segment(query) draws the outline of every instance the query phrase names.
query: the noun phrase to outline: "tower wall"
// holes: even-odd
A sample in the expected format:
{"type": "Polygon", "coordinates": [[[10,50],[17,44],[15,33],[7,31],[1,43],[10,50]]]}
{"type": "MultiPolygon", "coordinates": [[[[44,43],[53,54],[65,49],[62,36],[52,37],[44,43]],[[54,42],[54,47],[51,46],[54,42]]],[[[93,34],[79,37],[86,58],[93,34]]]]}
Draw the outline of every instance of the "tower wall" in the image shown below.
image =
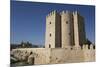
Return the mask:
{"type": "Polygon", "coordinates": [[[60,27],[61,24],[60,15],[55,11],[51,12],[46,18],[46,33],[45,40],[46,38],[45,43],[45,47],[48,48],[52,48],[61,47],[61,25],[60,27]]]}
{"type": "Polygon", "coordinates": [[[75,46],[78,47],[79,47],[79,39],[78,26],[78,17],[77,12],[73,12],[74,24],[74,36],[75,40],[74,38],[75,42],[75,46]]]}
{"type": "Polygon", "coordinates": [[[61,35],[62,39],[62,48],[66,48],[71,46],[72,44],[73,46],[74,41],[73,36],[74,38],[73,33],[73,27],[72,18],[72,14],[70,12],[66,11],[67,12],[63,11],[61,14],[61,31],[62,37],[61,35]]]}
{"type": "Polygon", "coordinates": [[[85,27],[84,18],[80,15],[78,15],[78,22],[79,26],[78,24],[79,30],[79,43],[81,47],[85,42],[86,38],[85,31],[85,27]]]}
{"type": "Polygon", "coordinates": [[[78,45],[82,46],[84,44],[86,39],[85,32],[84,18],[78,14],[77,10],[76,12],[73,12],[74,24],[74,36],[75,40],[74,38],[75,42],[75,46],[78,47],[80,46],[78,45]]]}

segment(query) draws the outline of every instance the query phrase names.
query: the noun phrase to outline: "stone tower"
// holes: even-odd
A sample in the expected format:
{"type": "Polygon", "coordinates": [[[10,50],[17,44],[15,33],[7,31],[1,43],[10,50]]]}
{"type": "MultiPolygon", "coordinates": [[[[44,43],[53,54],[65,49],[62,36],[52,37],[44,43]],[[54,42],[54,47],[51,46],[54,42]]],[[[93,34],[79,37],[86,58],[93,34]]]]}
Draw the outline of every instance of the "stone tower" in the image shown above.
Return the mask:
{"type": "Polygon", "coordinates": [[[51,13],[46,16],[46,31],[45,35],[46,33],[45,38],[45,48],[68,48],[72,46],[78,47],[82,46],[85,42],[86,38],[85,33],[84,18],[76,11],[77,12],[62,11],[60,14],[55,11],[52,11],[51,13]]]}
{"type": "Polygon", "coordinates": [[[74,45],[74,37],[73,24],[73,16],[71,12],[67,11],[62,11],[61,16],[61,33],[62,35],[61,36],[62,40],[61,38],[62,42],[62,48],[67,48],[73,45],[74,45]]]}
{"type": "Polygon", "coordinates": [[[84,18],[76,11],[74,13],[73,11],[74,24],[74,34],[75,46],[77,47],[82,46],[85,42],[86,39],[85,30],[84,18]]]}
{"type": "Polygon", "coordinates": [[[59,14],[55,11],[52,11],[50,14],[49,13],[47,17],[46,15],[46,29],[45,42],[45,48],[56,48],[61,47],[61,18],[59,14]]]}

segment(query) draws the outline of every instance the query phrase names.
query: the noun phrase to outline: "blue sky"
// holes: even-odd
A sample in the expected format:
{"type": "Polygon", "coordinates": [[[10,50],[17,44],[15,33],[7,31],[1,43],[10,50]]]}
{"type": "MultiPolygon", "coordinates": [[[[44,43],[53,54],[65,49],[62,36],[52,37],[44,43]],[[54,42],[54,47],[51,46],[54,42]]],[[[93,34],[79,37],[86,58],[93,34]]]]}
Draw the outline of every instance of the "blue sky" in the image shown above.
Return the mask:
{"type": "Polygon", "coordinates": [[[75,11],[77,10],[85,19],[85,23],[86,37],[91,41],[94,43],[95,41],[95,7],[93,6],[83,5],[85,6],[79,5],[59,4],[42,3],[32,2],[15,1],[12,1],[11,4],[11,43],[20,43],[22,41],[28,41],[32,43],[33,44],[44,45],[45,41],[45,25],[46,21],[45,21],[46,19],[45,18],[47,14],[54,10],[58,10],[56,11],[61,12],[63,10],[75,11]]]}

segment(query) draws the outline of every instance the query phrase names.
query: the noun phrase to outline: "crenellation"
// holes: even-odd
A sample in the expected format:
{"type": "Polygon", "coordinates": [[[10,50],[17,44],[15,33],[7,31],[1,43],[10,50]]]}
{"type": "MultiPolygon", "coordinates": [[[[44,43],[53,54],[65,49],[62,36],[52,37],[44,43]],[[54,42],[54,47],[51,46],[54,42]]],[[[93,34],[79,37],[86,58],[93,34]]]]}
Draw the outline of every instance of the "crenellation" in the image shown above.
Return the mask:
{"type": "Polygon", "coordinates": [[[90,46],[90,50],[94,50],[94,47],[93,49],[94,45],[92,43],[90,46]]]}
{"type": "Polygon", "coordinates": [[[69,14],[71,13],[67,10],[65,11],[60,12],[60,15],[65,14],[69,14]]]}
{"type": "Polygon", "coordinates": [[[74,14],[78,14],[78,13],[77,9],[75,12],[74,10],[74,14]]]}
{"type": "Polygon", "coordinates": [[[82,50],[81,46],[75,47],[77,46],[73,46],[73,49],[76,50],[82,50]]]}
{"type": "Polygon", "coordinates": [[[62,11],[62,14],[65,14],[65,11],[62,11]]]}
{"type": "Polygon", "coordinates": [[[55,10],[51,12],[45,17],[47,18],[51,16],[56,14],[58,12],[55,10]]]}
{"type": "Polygon", "coordinates": [[[86,50],[90,49],[88,48],[89,46],[87,43],[86,46],[86,50]]]}
{"type": "Polygon", "coordinates": [[[82,46],[83,50],[85,50],[89,47],[86,45],[84,45],[82,46]]]}

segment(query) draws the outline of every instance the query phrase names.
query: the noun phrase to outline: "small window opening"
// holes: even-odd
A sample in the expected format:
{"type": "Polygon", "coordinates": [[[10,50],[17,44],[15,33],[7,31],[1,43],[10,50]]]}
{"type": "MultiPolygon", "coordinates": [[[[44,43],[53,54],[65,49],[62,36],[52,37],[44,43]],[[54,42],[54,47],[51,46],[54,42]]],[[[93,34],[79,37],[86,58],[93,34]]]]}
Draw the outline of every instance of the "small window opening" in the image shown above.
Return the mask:
{"type": "Polygon", "coordinates": [[[51,22],[50,23],[51,25],[51,22]]]}
{"type": "Polygon", "coordinates": [[[68,24],[68,21],[66,21],[66,24],[68,24]]]}
{"type": "Polygon", "coordinates": [[[49,48],[51,48],[51,45],[49,43],[49,48]]]}
{"type": "Polygon", "coordinates": [[[51,38],[51,34],[50,32],[50,36],[51,38]]]}

